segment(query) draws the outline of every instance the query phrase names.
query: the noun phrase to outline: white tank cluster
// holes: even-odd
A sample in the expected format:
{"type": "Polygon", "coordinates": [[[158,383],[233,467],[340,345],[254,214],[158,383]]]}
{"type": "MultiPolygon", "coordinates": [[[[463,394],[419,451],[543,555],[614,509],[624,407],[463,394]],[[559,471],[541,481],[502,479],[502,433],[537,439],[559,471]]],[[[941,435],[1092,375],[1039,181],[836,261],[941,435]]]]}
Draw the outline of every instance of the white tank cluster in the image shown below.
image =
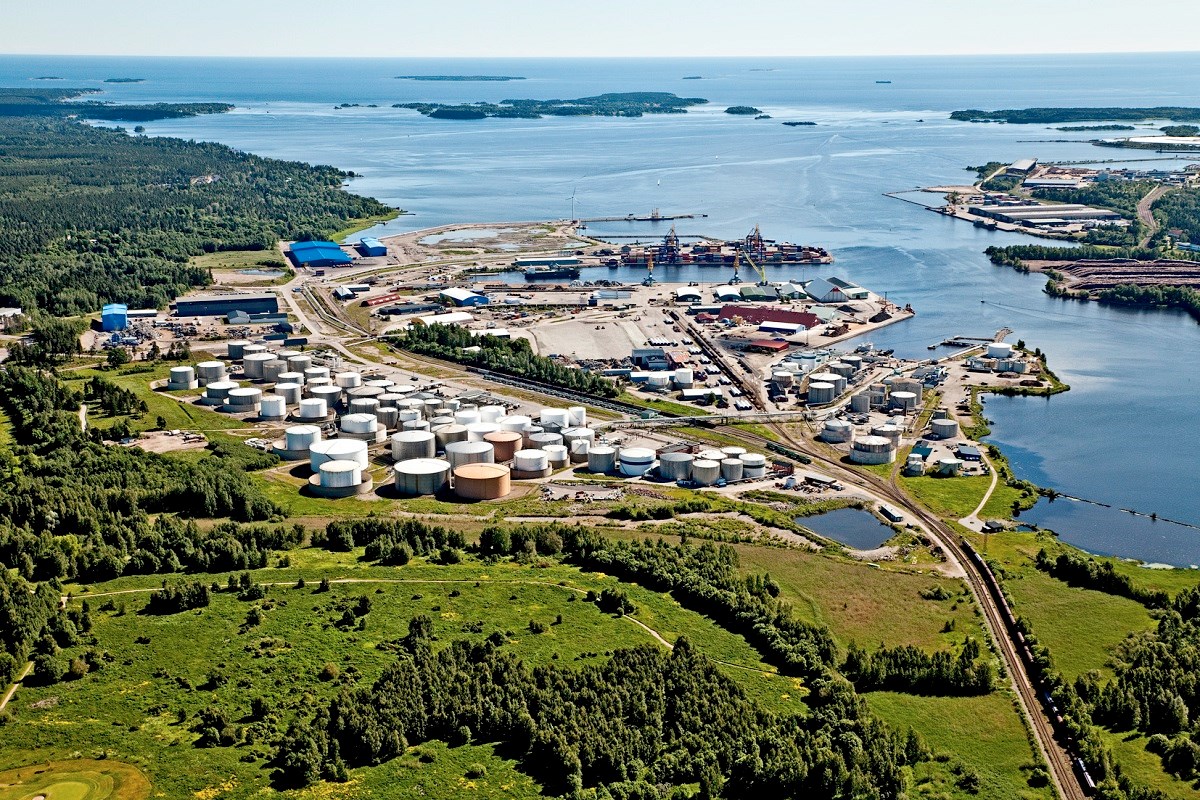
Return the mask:
{"type": "Polygon", "coordinates": [[[870,435],[856,438],[852,444],[850,454],[851,461],[858,464],[869,465],[894,463],[896,456],[896,446],[890,439],[879,436],[870,435]]]}
{"type": "Polygon", "coordinates": [[[171,391],[194,389],[198,388],[199,384],[196,375],[195,368],[187,366],[180,366],[170,368],[168,384],[167,389],[171,391]]]}
{"type": "Polygon", "coordinates": [[[221,380],[209,383],[205,388],[205,392],[200,402],[205,405],[212,406],[222,406],[226,404],[230,392],[235,389],[239,388],[239,384],[232,381],[221,380]]]}

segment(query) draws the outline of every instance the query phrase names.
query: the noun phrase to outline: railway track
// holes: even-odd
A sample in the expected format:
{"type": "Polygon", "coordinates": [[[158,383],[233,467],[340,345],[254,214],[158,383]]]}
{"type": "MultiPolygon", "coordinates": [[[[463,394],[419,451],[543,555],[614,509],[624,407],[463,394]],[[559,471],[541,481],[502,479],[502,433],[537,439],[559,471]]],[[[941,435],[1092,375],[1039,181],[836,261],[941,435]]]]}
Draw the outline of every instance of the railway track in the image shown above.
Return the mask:
{"type": "MultiPolygon", "coordinates": [[[[852,483],[863,484],[920,520],[944,551],[959,562],[966,575],[968,584],[983,614],[986,626],[998,652],[1005,664],[1006,670],[1042,756],[1050,768],[1051,776],[1058,795],[1066,800],[1085,800],[1087,795],[1074,768],[1072,757],[1058,742],[1052,722],[1044,711],[1037,688],[1022,659],[1016,643],[1009,632],[1003,609],[989,586],[988,577],[962,545],[960,536],[940,519],[915,503],[896,485],[894,476],[889,480],[883,480],[872,474],[850,469],[817,448],[797,439],[776,423],[771,427],[788,446],[810,458],[824,469],[852,483]]],[[[741,438],[755,441],[766,449],[773,440],[738,429],[729,429],[741,438]]]]}

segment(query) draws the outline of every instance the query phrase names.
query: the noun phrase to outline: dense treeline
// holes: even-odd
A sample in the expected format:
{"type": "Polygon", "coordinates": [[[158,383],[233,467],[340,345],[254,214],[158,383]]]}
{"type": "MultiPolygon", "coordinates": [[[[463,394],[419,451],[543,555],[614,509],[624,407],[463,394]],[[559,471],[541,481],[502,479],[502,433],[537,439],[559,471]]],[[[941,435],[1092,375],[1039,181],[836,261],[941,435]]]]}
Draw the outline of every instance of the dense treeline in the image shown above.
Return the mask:
{"type": "MultiPolygon", "coordinates": [[[[222,113],[234,109],[233,105],[225,103],[179,103],[115,104],[109,102],[77,99],[90,94],[100,93],[98,89],[40,89],[0,88],[0,116],[36,116],[61,118],[71,114],[85,118],[122,121],[145,121],[182,118],[207,114],[222,113]]],[[[138,82],[132,80],[110,79],[109,83],[138,82]]]]}
{"type": "Polygon", "coordinates": [[[776,715],[761,709],[682,637],[669,655],[652,646],[616,651],[606,663],[577,670],[559,667],[528,668],[506,648],[499,634],[480,644],[459,641],[434,653],[429,618],[413,618],[400,656],[370,688],[344,691],[311,721],[294,722],[276,750],[277,776],[284,785],[306,785],[320,779],[345,780],[347,767],[382,763],[427,740],[499,742],[549,794],[583,798],[672,798],[690,796],[689,784],[700,784],[700,797],[748,797],[897,798],[905,788],[904,767],[928,757],[916,735],[900,736],[872,717],[848,684],[835,678],[812,686],[813,712],[806,717],[776,715]]]}
{"type": "Polygon", "coordinates": [[[1164,230],[1177,229],[1184,231],[1182,239],[1200,245],[1200,189],[1192,188],[1185,189],[1180,188],[1168,192],[1155,201],[1153,208],[1156,215],[1162,218],[1164,230]]]}
{"type": "Polygon", "coordinates": [[[1200,292],[1191,287],[1181,286],[1139,286],[1124,284],[1097,292],[1096,297],[1101,303],[1138,307],[1153,306],[1182,309],[1200,322],[1200,292]]]}
{"type": "Polygon", "coordinates": [[[53,629],[62,628],[65,622],[60,607],[60,592],[56,584],[44,583],[33,586],[20,577],[12,574],[0,558],[0,686],[6,686],[17,677],[28,659],[35,642],[47,635],[53,629]]]}
{"type": "Polygon", "coordinates": [[[395,566],[406,564],[414,556],[429,556],[447,549],[462,550],[467,544],[461,532],[448,530],[442,526],[428,525],[416,519],[408,518],[400,520],[369,518],[355,520],[340,520],[329,523],[321,537],[314,537],[313,543],[334,551],[347,552],[356,547],[364,547],[367,560],[395,566]]]}
{"type": "Polygon", "coordinates": [[[151,593],[145,609],[146,613],[162,615],[180,613],[184,611],[207,607],[210,602],[209,587],[196,581],[173,586],[166,586],[151,593]]]}
{"type": "Polygon", "coordinates": [[[0,122],[0,305],[42,310],[59,315],[93,312],[106,301],[161,307],[188,288],[209,282],[208,272],[189,264],[189,257],[224,249],[272,250],[279,239],[317,238],[342,228],[349,219],[386,213],[387,209],[374,200],[351,195],[340,188],[347,175],[335,168],[261,158],[220,145],[167,138],[134,137],[118,131],[49,118],[1,117],[0,122]]]}
{"type": "Polygon", "coordinates": [[[689,107],[709,102],[701,98],[682,98],[672,93],[658,92],[630,92],[626,93],[610,93],[570,100],[558,100],[507,99],[498,103],[482,102],[466,104],[450,104],[423,102],[401,103],[393,104],[394,108],[412,109],[432,118],[465,120],[482,119],[487,117],[537,119],[544,115],[557,116],[606,116],[639,117],[644,114],[685,113],[689,107]]]}
{"type": "Polygon", "coordinates": [[[414,326],[400,336],[389,338],[390,342],[401,349],[463,364],[467,364],[517,377],[527,378],[599,397],[616,397],[621,392],[613,381],[590,372],[560,364],[548,358],[534,354],[528,340],[521,338],[506,339],[492,336],[476,336],[462,326],[440,325],[414,326]],[[480,349],[467,351],[475,346],[480,349]]]}
{"type": "Polygon", "coordinates": [[[1163,257],[1161,253],[1153,248],[1123,247],[1105,247],[1090,245],[1084,245],[1069,248],[1034,244],[1025,244],[1000,247],[990,245],[984,252],[995,265],[1021,267],[1023,262],[1035,260],[1058,261],[1066,261],[1100,259],[1123,259],[1152,260],[1163,257]]]}
{"type": "Polygon", "coordinates": [[[1169,595],[1163,591],[1137,587],[1129,577],[1116,571],[1112,563],[1108,561],[1101,562],[1082,554],[1063,552],[1053,559],[1044,547],[1038,553],[1035,563],[1039,569],[1073,586],[1082,587],[1129,598],[1151,608],[1166,608],[1170,603],[1169,595]]]}
{"type": "Polygon", "coordinates": [[[955,111],[950,114],[951,119],[965,121],[1000,121],[1016,124],[1032,124],[1101,121],[1135,121],[1160,120],[1189,121],[1200,120],[1200,108],[1180,107],[1154,107],[1140,108],[1118,107],[1044,107],[1042,108],[1010,109],[987,111],[975,109],[955,111]]]}
{"type": "Polygon", "coordinates": [[[853,644],[849,645],[847,656],[843,666],[843,674],[861,691],[885,690],[930,695],[960,694],[965,695],[988,694],[995,689],[996,673],[991,662],[981,658],[982,650],[977,640],[969,637],[957,657],[946,651],[939,651],[932,654],[910,645],[880,649],[872,654],[853,644]]]}
{"type": "Polygon", "coordinates": [[[1115,210],[1131,217],[1135,216],[1138,202],[1158,184],[1152,181],[1125,181],[1111,180],[1090,183],[1086,187],[1074,189],[1058,188],[1033,190],[1032,195],[1038,198],[1063,203],[1074,203],[1115,210]]]}
{"type": "Polygon", "coordinates": [[[13,423],[14,444],[0,457],[0,561],[29,579],[77,578],[94,582],[125,574],[261,567],[267,550],[299,543],[296,535],[262,526],[218,526],[205,534],[188,522],[164,515],[175,514],[185,518],[228,517],[243,521],[265,520],[282,512],[254,485],[245,471],[275,464],[276,458],[235,443],[216,443],[210,456],[189,462],[135,449],[102,445],[99,430],[82,431],[78,417],[80,396],[53,376],[18,366],[0,371],[0,405],[13,423]]]}

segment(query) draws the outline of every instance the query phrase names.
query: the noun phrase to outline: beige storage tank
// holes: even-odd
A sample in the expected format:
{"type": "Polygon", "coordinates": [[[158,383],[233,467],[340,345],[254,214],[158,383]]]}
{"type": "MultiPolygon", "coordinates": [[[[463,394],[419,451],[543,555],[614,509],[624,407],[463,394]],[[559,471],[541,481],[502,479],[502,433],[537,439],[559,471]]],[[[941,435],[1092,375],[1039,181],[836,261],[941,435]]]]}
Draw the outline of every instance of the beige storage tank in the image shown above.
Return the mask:
{"type": "Polygon", "coordinates": [[[523,437],[520,432],[513,430],[502,430],[485,435],[484,441],[492,445],[496,462],[502,462],[511,460],[516,452],[523,446],[523,437]]]}
{"type": "Polygon", "coordinates": [[[853,442],[850,453],[851,460],[855,463],[867,465],[886,464],[894,462],[896,457],[896,448],[892,441],[886,438],[878,436],[865,436],[857,439],[853,442]]]}
{"type": "Polygon", "coordinates": [[[420,458],[397,463],[394,467],[394,487],[401,496],[419,496],[436,494],[448,485],[452,466],[445,460],[428,458],[420,458]]]}
{"type": "Polygon", "coordinates": [[[939,439],[952,439],[958,436],[958,423],[952,419],[934,419],[930,425],[932,434],[939,439]]]}
{"type": "Polygon", "coordinates": [[[486,463],[470,463],[453,469],[455,494],[462,499],[471,500],[493,500],[502,498],[511,493],[511,475],[508,467],[500,464],[486,463]]]}
{"type": "Polygon", "coordinates": [[[437,427],[432,430],[436,440],[438,449],[444,450],[450,443],[468,441],[468,432],[467,428],[461,425],[453,424],[455,425],[446,425],[437,427]]]}
{"type": "Polygon", "coordinates": [[[590,472],[601,474],[610,473],[616,470],[617,462],[617,449],[606,446],[597,446],[590,449],[588,456],[588,468],[590,472]]]}
{"type": "Polygon", "coordinates": [[[703,459],[694,461],[691,465],[691,479],[701,486],[710,486],[715,485],[721,476],[721,466],[720,462],[703,459]]]}
{"type": "Polygon", "coordinates": [[[485,441],[461,441],[450,443],[445,446],[445,458],[454,468],[469,463],[493,463],[495,459],[495,451],[493,445],[485,441]]]}
{"type": "Polygon", "coordinates": [[[480,422],[467,425],[468,437],[468,441],[482,442],[488,434],[493,433],[499,430],[498,425],[490,422],[480,422]]]}
{"type": "Polygon", "coordinates": [[[432,433],[425,431],[402,431],[391,435],[391,449],[393,460],[398,462],[420,458],[433,458],[436,451],[436,439],[432,433]]]}

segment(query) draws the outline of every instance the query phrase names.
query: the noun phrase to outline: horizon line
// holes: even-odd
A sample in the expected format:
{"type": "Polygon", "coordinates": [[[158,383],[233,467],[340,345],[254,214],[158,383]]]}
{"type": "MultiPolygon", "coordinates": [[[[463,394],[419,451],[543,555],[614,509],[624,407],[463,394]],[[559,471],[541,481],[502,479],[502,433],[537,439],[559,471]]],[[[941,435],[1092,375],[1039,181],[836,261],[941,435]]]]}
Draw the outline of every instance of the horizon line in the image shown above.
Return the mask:
{"type": "Polygon", "coordinates": [[[1086,51],[1018,51],[959,53],[897,53],[777,54],[675,55],[632,54],[618,55],[539,55],[535,56],[513,55],[353,55],[193,54],[117,53],[0,53],[0,58],[145,58],[168,59],[289,60],[356,60],[495,60],[518,61],[651,60],[663,61],[676,60],[704,61],[709,60],[762,59],[806,60],[828,58],[963,58],[1071,56],[1200,55],[1200,49],[1187,50],[1108,50],[1086,51]]]}

